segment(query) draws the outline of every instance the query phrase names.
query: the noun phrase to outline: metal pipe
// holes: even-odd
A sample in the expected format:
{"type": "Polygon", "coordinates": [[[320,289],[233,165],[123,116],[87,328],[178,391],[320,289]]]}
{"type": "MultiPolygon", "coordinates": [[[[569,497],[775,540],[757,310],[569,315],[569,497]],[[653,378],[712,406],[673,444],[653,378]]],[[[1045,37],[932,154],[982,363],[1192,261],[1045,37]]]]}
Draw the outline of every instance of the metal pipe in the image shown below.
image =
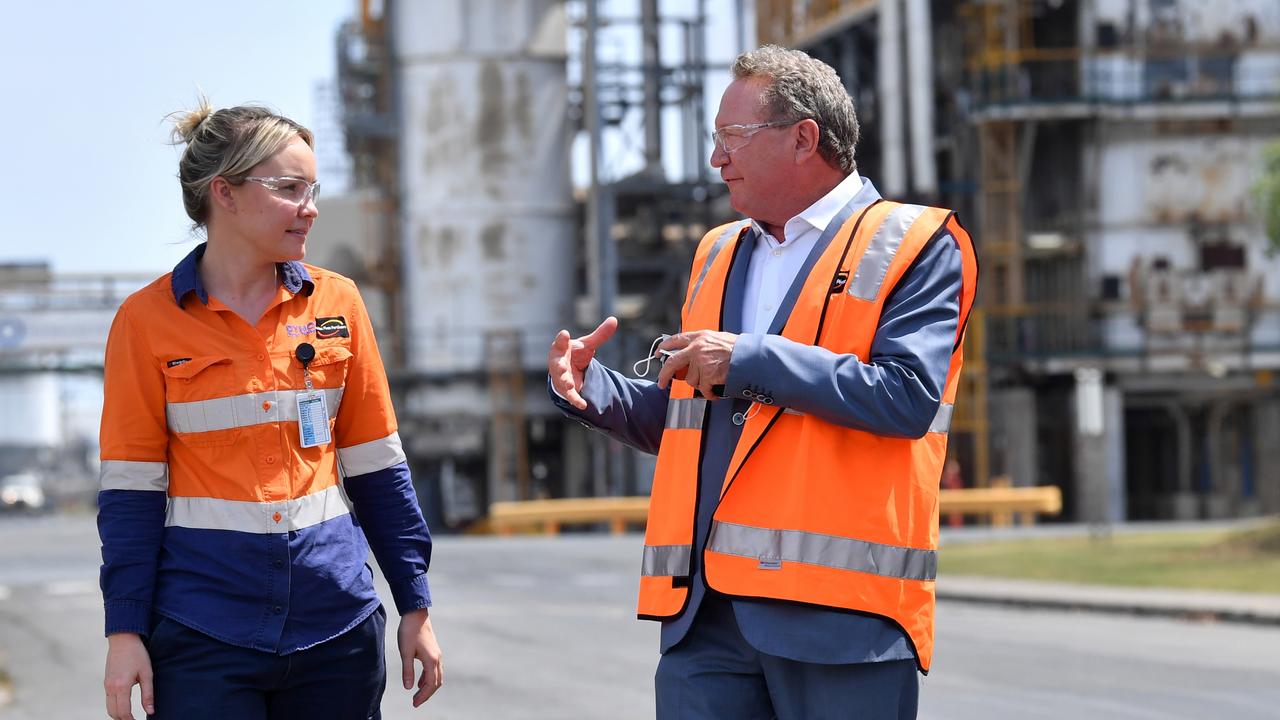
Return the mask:
{"type": "Polygon", "coordinates": [[[935,159],[934,116],[934,96],[931,29],[931,15],[929,0],[906,0],[906,23],[907,65],[911,139],[910,148],[913,189],[918,193],[933,196],[937,191],[937,176],[935,159]]]}
{"type": "Polygon", "coordinates": [[[877,67],[882,164],[880,181],[885,195],[889,197],[901,196],[906,190],[906,172],[903,125],[903,95],[901,85],[901,21],[900,0],[880,0],[878,58],[877,67]]]}
{"type": "MultiPolygon", "coordinates": [[[[589,136],[589,179],[586,236],[587,280],[589,304],[593,317],[588,321],[595,324],[612,313],[614,296],[610,268],[610,240],[606,231],[607,224],[604,191],[601,186],[600,167],[602,156],[602,120],[598,89],[599,81],[597,60],[598,38],[598,0],[585,0],[586,9],[583,58],[583,98],[585,126],[589,136]]],[[[592,472],[593,496],[606,496],[610,490],[610,461],[604,439],[594,432],[590,439],[592,472]]]]}
{"type": "Polygon", "coordinates": [[[641,20],[643,55],[643,79],[645,144],[644,149],[645,164],[644,173],[658,180],[664,177],[662,163],[662,121],[661,102],[662,70],[660,50],[660,31],[658,13],[658,0],[641,0],[641,20]]]}

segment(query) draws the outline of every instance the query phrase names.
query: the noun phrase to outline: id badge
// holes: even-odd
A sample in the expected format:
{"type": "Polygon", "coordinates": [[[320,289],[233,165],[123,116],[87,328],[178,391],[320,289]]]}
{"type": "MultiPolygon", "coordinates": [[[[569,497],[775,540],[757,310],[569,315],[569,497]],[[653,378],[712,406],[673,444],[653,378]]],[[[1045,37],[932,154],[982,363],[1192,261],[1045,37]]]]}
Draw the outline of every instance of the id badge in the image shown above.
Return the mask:
{"type": "Polygon", "coordinates": [[[297,399],[297,405],[300,439],[301,447],[305,448],[326,445],[331,441],[326,400],[323,391],[298,392],[297,399]]]}

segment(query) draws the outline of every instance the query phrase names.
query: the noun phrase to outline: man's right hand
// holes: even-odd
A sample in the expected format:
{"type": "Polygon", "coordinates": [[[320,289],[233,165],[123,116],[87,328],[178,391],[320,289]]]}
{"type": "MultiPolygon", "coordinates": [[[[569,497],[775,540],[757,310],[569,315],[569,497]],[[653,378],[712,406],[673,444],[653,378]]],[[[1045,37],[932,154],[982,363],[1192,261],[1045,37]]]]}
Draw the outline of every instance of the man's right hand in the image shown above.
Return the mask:
{"type": "Polygon", "coordinates": [[[615,317],[610,316],[588,335],[571,339],[568,330],[561,330],[554,339],[548,355],[548,373],[555,391],[577,409],[584,410],[588,407],[581,395],[585,372],[599,347],[609,340],[616,331],[618,322],[615,317]]]}
{"type": "Polygon", "coordinates": [[[107,654],[104,685],[106,696],[107,715],[114,720],[133,720],[131,705],[132,686],[136,684],[140,686],[143,710],[149,715],[155,713],[152,669],[148,652],[139,635],[132,633],[119,633],[108,636],[109,645],[107,654]]]}

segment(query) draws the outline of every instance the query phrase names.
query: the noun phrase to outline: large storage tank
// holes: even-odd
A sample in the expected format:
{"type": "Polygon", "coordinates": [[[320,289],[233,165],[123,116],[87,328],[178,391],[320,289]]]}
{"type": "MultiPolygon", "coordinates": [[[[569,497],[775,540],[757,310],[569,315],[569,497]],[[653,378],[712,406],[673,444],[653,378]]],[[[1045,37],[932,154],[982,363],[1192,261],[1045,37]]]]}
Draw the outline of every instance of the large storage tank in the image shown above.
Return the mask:
{"type": "Polygon", "coordinates": [[[445,0],[397,3],[395,50],[401,95],[403,191],[408,365],[424,372],[449,374],[474,372],[486,368],[485,337],[495,331],[519,331],[522,365],[531,369],[543,365],[548,338],[570,315],[573,285],[575,234],[568,165],[567,90],[563,3],[546,0],[445,0]]]}
{"type": "Polygon", "coordinates": [[[391,19],[400,154],[403,341],[406,368],[416,379],[400,413],[412,426],[403,434],[411,456],[428,459],[421,475],[438,479],[447,520],[483,515],[486,502],[548,493],[537,481],[558,476],[559,424],[540,420],[553,412],[542,385],[548,342],[571,319],[577,248],[574,206],[570,183],[565,4],[550,0],[419,0],[394,3],[391,19]]]}
{"type": "Polygon", "coordinates": [[[61,445],[63,438],[60,410],[62,406],[59,396],[58,374],[51,372],[30,372],[32,373],[0,374],[0,407],[4,408],[3,418],[0,422],[0,447],[51,448],[61,445]]]}

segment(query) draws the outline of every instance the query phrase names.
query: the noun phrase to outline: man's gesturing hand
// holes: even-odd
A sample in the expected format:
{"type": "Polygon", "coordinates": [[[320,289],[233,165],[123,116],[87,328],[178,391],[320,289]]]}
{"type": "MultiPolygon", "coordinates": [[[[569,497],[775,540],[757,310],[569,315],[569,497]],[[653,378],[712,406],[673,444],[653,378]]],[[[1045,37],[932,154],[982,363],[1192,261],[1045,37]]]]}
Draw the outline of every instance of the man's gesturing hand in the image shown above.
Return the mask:
{"type": "Polygon", "coordinates": [[[548,372],[553,386],[557,393],[577,409],[582,410],[587,409],[587,403],[581,396],[585,370],[589,365],[598,348],[611,338],[616,331],[618,322],[615,317],[610,316],[588,335],[573,339],[567,330],[561,330],[554,339],[548,355],[548,372]]]}
{"type": "Polygon", "coordinates": [[[712,400],[717,397],[712,388],[725,383],[728,374],[733,347],[738,336],[731,333],[705,330],[670,335],[658,348],[673,351],[664,363],[657,379],[658,387],[667,388],[673,377],[682,379],[699,390],[704,397],[712,400]]]}

